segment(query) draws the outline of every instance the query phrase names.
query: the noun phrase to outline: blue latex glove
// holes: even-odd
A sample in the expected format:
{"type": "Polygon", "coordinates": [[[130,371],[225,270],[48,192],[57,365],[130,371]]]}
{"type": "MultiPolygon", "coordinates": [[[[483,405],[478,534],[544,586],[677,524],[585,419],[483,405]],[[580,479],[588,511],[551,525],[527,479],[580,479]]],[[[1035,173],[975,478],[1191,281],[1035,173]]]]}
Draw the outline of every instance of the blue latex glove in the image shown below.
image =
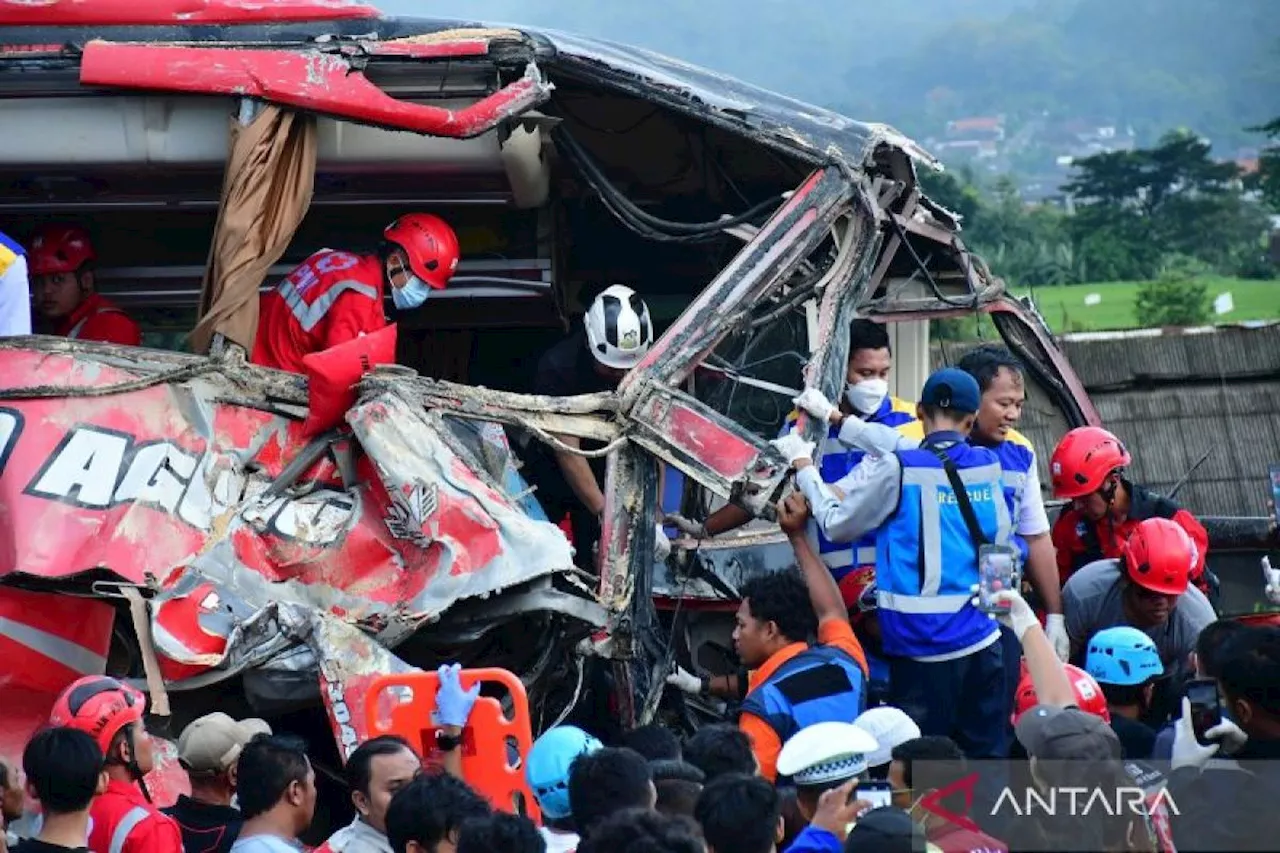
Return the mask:
{"type": "Polygon", "coordinates": [[[436,699],[436,714],[438,723],[443,726],[464,727],[480,692],[480,684],[476,683],[468,691],[462,688],[460,682],[460,663],[441,665],[437,671],[439,683],[436,699]]]}

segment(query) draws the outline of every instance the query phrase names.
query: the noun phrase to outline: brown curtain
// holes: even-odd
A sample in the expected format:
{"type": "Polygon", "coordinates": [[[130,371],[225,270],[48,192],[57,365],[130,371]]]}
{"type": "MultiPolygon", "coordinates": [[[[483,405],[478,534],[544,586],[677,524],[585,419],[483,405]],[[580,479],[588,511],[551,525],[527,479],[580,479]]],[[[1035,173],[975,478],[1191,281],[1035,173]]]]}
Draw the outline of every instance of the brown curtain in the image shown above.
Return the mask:
{"type": "Polygon", "coordinates": [[[281,258],[307,211],[312,197],[317,154],[317,137],[314,117],[267,104],[248,126],[232,119],[230,148],[219,213],[202,286],[200,319],[190,338],[193,352],[207,353],[216,332],[251,352],[258,320],[259,289],[270,267],[281,258]]]}

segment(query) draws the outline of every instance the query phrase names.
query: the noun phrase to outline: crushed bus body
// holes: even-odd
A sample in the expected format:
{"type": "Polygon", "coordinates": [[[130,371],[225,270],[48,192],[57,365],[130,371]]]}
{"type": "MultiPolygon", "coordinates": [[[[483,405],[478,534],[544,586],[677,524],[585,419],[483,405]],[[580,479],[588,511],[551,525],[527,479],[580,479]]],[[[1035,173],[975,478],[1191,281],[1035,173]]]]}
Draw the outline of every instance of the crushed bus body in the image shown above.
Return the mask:
{"type": "MultiPolygon", "coordinates": [[[[330,739],[335,766],[366,733],[367,686],[376,675],[449,662],[507,668],[524,680],[537,730],[584,710],[588,694],[624,727],[658,714],[665,676],[677,660],[729,672],[726,645],[739,584],[791,560],[771,507],[787,490],[787,463],[767,444],[790,405],[785,389],[812,385],[834,399],[845,382],[849,322],[858,315],[916,331],[924,345],[895,352],[904,388],[927,370],[927,321],[982,311],[1029,368],[1035,415],[1054,434],[1100,419],[1041,319],[964,247],[957,218],[922,194],[916,172],[939,164],[894,128],[851,120],[644,50],[553,32],[387,17],[357,2],[277,2],[268,13],[244,3],[0,2],[0,96],[6,107],[6,149],[0,162],[0,229],[18,235],[47,220],[87,222],[103,250],[94,274],[100,290],[140,318],[149,347],[126,347],[41,336],[0,340],[0,675],[7,687],[0,755],[14,758],[61,688],[84,673],[110,673],[147,690],[160,736],[216,706],[289,721],[290,727],[330,739]],[[260,294],[319,247],[342,245],[411,209],[442,211],[460,233],[463,260],[450,286],[400,322],[399,365],[367,373],[339,427],[310,436],[306,377],[249,365],[260,294]],[[530,363],[571,324],[589,287],[631,281],[654,307],[662,334],[615,392],[551,398],[529,392],[530,363]],[[579,569],[571,543],[521,475],[521,448],[559,435],[610,446],[597,571],[579,569]],[[701,515],[732,501],[757,520],[724,541],[679,542],[670,560],[653,560],[655,512],[701,515]],[[296,186],[276,193],[285,171],[296,186]]],[[[183,788],[173,760],[161,762],[160,800],[183,788]]],[[[1248,550],[1265,534],[1235,523],[1231,541],[1248,550]]],[[[802,416],[799,427],[812,439],[823,429],[802,416]]]]}

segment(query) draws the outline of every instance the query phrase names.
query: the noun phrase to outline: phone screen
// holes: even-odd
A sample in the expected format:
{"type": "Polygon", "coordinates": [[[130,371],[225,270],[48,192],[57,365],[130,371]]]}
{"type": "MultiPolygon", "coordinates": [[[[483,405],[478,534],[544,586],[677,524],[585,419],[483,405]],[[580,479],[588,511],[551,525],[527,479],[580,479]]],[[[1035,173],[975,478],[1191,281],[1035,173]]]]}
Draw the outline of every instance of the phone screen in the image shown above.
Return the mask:
{"type": "Polygon", "coordinates": [[[862,782],[853,793],[855,799],[869,801],[872,805],[872,809],[891,805],[892,795],[891,787],[887,783],[881,782],[862,782]]]}
{"type": "Polygon", "coordinates": [[[1000,546],[983,545],[979,552],[979,608],[986,612],[993,612],[999,608],[991,599],[995,593],[1008,590],[1017,591],[1020,582],[1017,552],[1012,549],[1000,546]]]}
{"type": "Polygon", "coordinates": [[[1216,682],[1209,679],[1198,679],[1187,683],[1186,694],[1191,706],[1193,728],[1197,738],[1202,743],[1207,743],[1204,733],[1221,722],[1221,714],[1220,701],[1216,682]]]}

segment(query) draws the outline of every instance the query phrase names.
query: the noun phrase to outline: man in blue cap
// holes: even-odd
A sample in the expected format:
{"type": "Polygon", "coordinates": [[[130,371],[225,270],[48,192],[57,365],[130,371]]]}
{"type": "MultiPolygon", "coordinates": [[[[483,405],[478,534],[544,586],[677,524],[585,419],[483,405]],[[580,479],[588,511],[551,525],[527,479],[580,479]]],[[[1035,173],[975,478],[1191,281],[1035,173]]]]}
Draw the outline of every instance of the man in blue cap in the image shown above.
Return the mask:
{"type": "Polygon", "coordinates": [[[876,564],[878,608],[885,654],[890,658],[891,703],[915,719],[924,735],[950,736],[972,759],[1004,756],[1010,697],[1004,687],[1004,668],[999,626],[971,603],[971,589],[978,581],[978,551],[983,545],[1010,546],[1014,506],[1003,485],[1001,461],[993,451],[967,443],[982,398],[972,375],[952,367],[935,372],[925,384],[916,410],[926,434],[919,448],[867,456],[835,490],[822,482],[812,462],[813,445],[794,433],[773,442],[795,467],[797,485],[808,501],[821,532],[833,541],[848,541],[878,529],[876,564]]]}

